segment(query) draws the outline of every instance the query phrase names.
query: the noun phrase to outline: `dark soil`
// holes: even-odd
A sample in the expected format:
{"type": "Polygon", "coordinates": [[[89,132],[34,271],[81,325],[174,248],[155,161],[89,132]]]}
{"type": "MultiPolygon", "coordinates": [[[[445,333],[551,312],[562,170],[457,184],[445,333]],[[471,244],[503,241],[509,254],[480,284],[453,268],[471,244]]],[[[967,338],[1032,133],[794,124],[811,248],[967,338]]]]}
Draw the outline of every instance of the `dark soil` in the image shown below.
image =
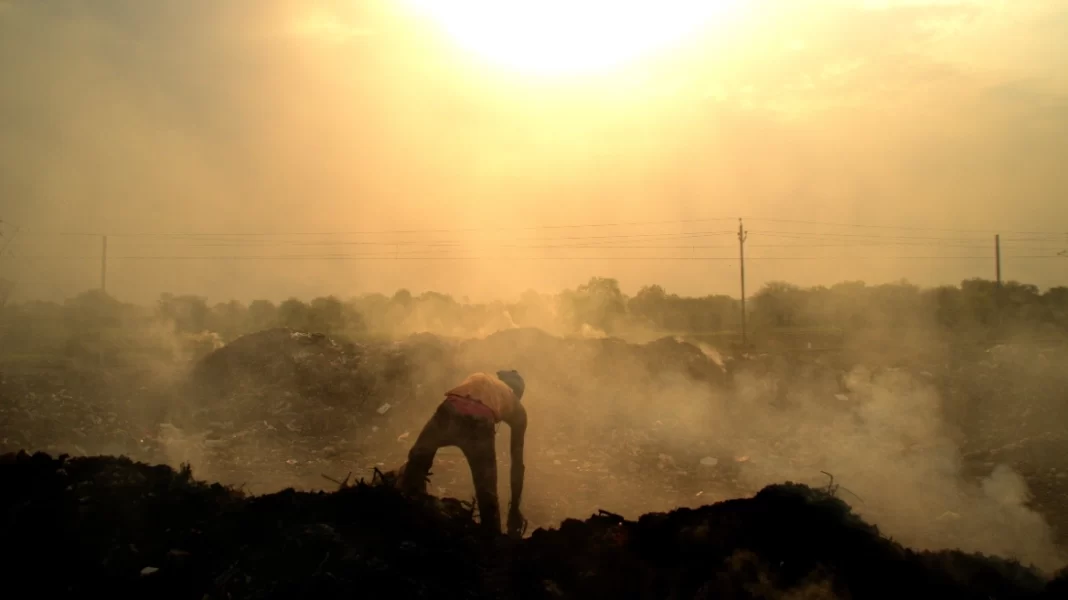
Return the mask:
{"type": "Polygon", "coordinates": [[[1061,598],[1068,583],[1065,572],[1052,582],[1013,562],[956,552],[915,553],[885,538],[855,515],[845,503],[823,491],[792,484],[769,486],[752,498],[644,516],[634,523],[606,513],[583,521],[568,519],[557,529],[535,531],[527,540],[479,539],[470,509],[456,500],[404,497],[387,484],[361,482],[333,493],[282,492],[251,497],[221,486],[197,482],[190,472],[110,457],[57,458],[21,453],[0,459],[0,506],[4,515],[0,563],[9,597],[206,598],[369,597],[412,598],[901,598],[915,595],[942,598],[1061,598]]]}

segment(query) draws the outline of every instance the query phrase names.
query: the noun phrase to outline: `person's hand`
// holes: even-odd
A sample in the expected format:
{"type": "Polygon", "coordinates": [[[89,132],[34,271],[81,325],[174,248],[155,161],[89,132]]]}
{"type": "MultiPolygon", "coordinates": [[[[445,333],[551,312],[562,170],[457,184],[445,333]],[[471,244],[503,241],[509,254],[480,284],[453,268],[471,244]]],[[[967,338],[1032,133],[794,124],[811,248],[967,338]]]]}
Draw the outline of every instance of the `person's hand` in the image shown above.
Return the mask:
{"type": "Polygon", "coordinates": [[[519,508],[510,507],[507,523],[508,536],[517,538],[522,536],[526,527],[526,521],[518,509],[519,508]]]}

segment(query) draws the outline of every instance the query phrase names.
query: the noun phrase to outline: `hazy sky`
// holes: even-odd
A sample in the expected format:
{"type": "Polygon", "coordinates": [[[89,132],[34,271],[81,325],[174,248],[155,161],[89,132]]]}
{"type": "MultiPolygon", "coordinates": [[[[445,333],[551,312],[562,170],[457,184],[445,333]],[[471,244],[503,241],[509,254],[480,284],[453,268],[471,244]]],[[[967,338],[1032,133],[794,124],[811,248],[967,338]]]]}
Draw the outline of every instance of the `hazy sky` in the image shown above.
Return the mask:
{"type": "MultiPolygon", "coordinates": [[[[682,293],[737,293],[737,216],[747,217],[750,290],[771,279],[811,284],[858,278],[874,283],[904,278],[928,285],[993,274],[993,232],[1002,232],[1004,276],[1047,286],[1068,284],[1068,259],[1044,259],[1068,248],[1068,2],[1060,0],[739,0],[679,44],[615,68],[556,77],[506,67],[471,52],[402,0],[0,0],[0,215],[5,239],[22,229],[0,260],[0,275],[16,281],[22,294],[54,299],[98,284],[100,237],[109,233],[108,287],[120,297],[144,301],[166,290],[224,298],[429,289],[476,297],[576,285],[592,275],[616,276],[629,293],[648,282],[682,293]]],[[[568,24],[565,12],[539,20],[545,33],[522,38],[577,54],[642,33],[608,12],[582,30],[589,46],[565,47],[554,23],[568,24]]]]}

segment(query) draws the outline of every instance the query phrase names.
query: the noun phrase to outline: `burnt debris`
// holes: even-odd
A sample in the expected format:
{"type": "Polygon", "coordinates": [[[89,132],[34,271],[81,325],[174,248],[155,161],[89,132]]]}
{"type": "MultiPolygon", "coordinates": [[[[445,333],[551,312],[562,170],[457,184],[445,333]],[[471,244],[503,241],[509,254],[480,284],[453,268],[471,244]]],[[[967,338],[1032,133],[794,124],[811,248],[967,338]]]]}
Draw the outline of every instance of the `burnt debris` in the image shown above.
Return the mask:
{"type": "Polygon", "coordinates": [[[845,502],[825,491],[789,483],[766,487],[753,497],[664,513],[646,514],[634,522],[604,511],[584,521],[568,519],[555,529],[539,529],[522,541],[479,538],[471,507],[451,499],[404,497],[388,483],[360,481],[331,493],[286,491],[251,497],[231,488],[197,481],[188,468],[177,470],[113,457],[59,457],[21,452],[0,458],[0,506],[5,516],[2,533],[4,586],[20,597],[125,597],[184,598],[392,597],[415,598],[897,598],[919,595],[943,598],[1054,598],[1065,592],[1068,573],[1050,581],[1025,566],[1001,559],[952,551],[914,552],[888,539],[854,514],[845,502]]]}

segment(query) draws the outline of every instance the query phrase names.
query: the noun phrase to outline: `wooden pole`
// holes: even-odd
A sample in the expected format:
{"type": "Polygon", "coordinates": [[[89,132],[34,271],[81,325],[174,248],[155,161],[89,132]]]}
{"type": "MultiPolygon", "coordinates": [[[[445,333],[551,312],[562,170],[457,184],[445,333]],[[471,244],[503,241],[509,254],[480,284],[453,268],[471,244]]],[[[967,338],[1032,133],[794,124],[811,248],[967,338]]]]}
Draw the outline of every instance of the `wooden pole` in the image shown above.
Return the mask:
{"type": "Polygon", "coordinates": [[[107,289],[106,279],[107,275],[107,245],[108,239],[105,234],[102,238],[101,270],[101,278],[100,287],[102,291],[106,293],[107,289]]]}
{"type": "Polygon", "coordinates": [[[748,347],[747,336],[746,288],[744,244],[747,238],[747,233],[744,229],[742,220],[740,217],[739,222],[738,236],[739,244],[740,272],[741,304],[742,349],[745,353],[748,347]]]}
{"type": "Polygon", "coordinates": [[[995,258],[996,280],[997,285],[999,289],[1002,285],[1001,262],[1000,245],[1000,234],[995,234],[995,258]]]}

